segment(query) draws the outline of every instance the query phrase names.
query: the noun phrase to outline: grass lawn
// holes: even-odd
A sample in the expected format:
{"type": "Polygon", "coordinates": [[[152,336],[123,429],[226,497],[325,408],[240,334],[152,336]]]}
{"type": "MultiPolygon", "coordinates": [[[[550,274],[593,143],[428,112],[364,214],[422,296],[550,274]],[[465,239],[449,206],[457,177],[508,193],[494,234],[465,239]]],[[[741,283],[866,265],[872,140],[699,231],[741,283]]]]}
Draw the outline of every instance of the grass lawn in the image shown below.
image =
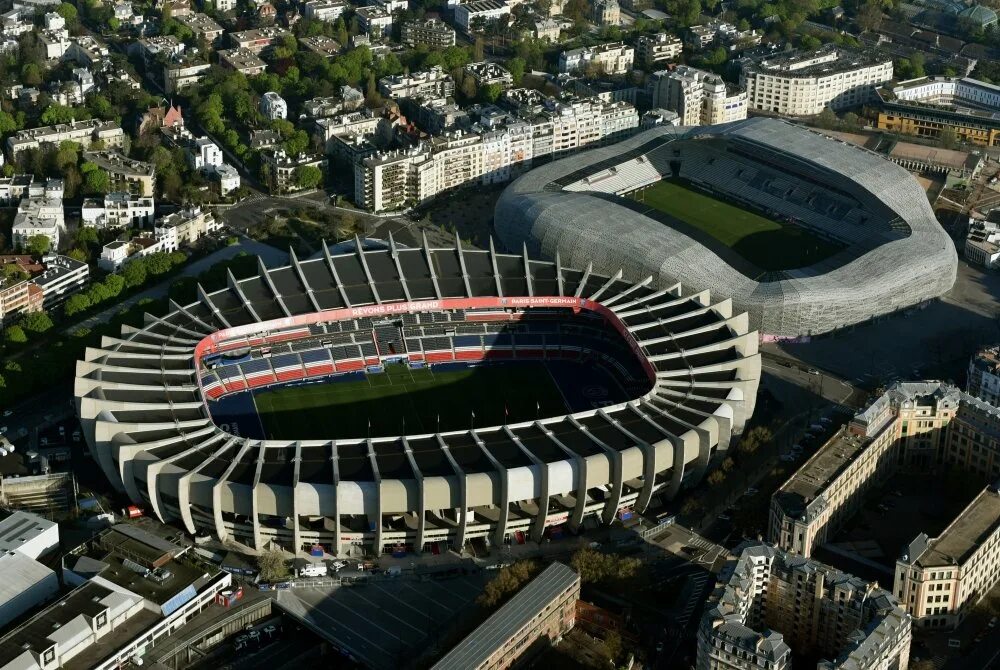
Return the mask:
{"type": "Polygon", "coordinates": [[[367,375],[365,380],[309,384],[256,393],[255,402],[266,436],[275,439],[318,439],[333,435],[344,439],[397,435],[405,431],[410,434],[437,431],[439,415],[441,431],[468,429],[472,421],[471,413],[475,411],[475,425],[481,427],[504,423],[504,407],[508,410],[507,423],[513,423],[566,412],[566,406],[560,391],[546,367],[540,362],[506,363],[454,370],[411,369],[401,364],[387,365],[385,373],[367,375]]]}
{"type": "Polygon", "coordinates": [[[803,227],[776,221],[746,210],[675,181],[664,180],[631,195],[634,199],[654,209],[686,223],[710,235],[760,269],[766,271],[794,269],[811,265],[832,255],[842,249],[844,245],[819,238],[803,227]]]}

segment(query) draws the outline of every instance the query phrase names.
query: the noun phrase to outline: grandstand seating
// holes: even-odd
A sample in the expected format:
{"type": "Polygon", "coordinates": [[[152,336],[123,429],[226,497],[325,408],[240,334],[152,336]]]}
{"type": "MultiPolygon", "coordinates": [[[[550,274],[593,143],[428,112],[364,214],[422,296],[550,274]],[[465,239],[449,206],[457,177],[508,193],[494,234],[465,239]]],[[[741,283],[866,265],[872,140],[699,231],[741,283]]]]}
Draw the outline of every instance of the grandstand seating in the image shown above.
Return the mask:
{"type": "Polygon", "coordinates": [[[642,374],[641,367],[619,337],[609,331],[602,318],[585,312],[572,317],[566,310],[533,310],[513,314],[503,311],[471,313],[472,323],[462,321],[467,315],[463,312],[434,312],[413,314],[402,325],[382,323],[374,327],[370,319],[344,321],[336,333],[333,328],[311,328],[297,332],[301,339],[294,341],[270,337],[232,364],[221,363],[202,372],[201,381],[206,396],[214,400],[231,393],[278,383],[358,371],[380,362],[380,356],[407,355],[410,360],[431,363],[504,359],[561,359],[598,361],[608,369],[616,370],[623,381],[642,374]]]}

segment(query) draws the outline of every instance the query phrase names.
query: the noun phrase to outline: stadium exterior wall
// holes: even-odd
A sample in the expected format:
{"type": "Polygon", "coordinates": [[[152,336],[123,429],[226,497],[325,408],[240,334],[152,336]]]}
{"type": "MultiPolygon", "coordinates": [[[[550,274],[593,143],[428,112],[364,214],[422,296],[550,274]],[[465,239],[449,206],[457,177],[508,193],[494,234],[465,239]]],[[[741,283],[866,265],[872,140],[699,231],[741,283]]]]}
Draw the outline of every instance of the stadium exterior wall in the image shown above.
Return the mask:
{"type": "Polygon", "coordinates": [[[199,289],[200,300],[160,318],[148,317],[143,329],[124,328],[120,338],[105,337],[100,348],[89,348],[78,365],[75,392],[88,449],[112,484],[164,521],[177,520],[191,533],[206,532],[260,551],[273,541],[293,550],[319,542],[342,554],[356,544],[377,552],[404,543],[419,549],[439,541],[461,548],[470,538],[486,536],[497,542],[518,531],[537,541],[550,526],[565,524],[577,529],[588,517],[607,524],[623,509],[646,509],[654,495],[672,499],[724,457],[733,430],[739,432],[753,410],[760,370],[756,333],[749,330],[745,314],[733,314],[730,302],[711,303],[708,294],[682,295],[678,286],[665,289],[577,270],[516,255],[456,249],[401,249],[391,243],[388,250],[363,251],[293,264],[238,281],[231,277],[229,288],[210,295],[199,289]],[[434,311],[481,302],[532,305],[572,304],[608,313],[647,363],[654,380],[650,392],[621,404],[530,422],[443,433],[343,440],[331,435],[314,440],[256,440],[228,433],[212,422],[201,387],[199,354],[236,335],[266,338],[283,328],[335,318],[434,311]],[[342,284],[340,276],[368,276],[373,297],[401,289],[409,301],[352,302],[363,284],[342,284]],[[295,313],[292,296],[277,289],[295,278],[314,307],[295,313]],[[490,296],[475,296],[473,267],[492,268],[490,296]],[[504,462],[495,446],[514,447],[531,464],[514,466],[504,462]],[[532,450],[535,438],[564,456],[546,460],[532,450]],[[689,330],[668,325],[694,316],[711,323],[689,330]],[[502,285],[521,281],[529,295],[503,295],[502,285]],[[420,265],[421,282],[407,280],[401,269],[420,265]],[[436,276],[434,269],[452,265],[464,276],[436,276]],[[497,268],[518,264],[524,274],[512,279],[497,268]],[[398,277],[379,277],[371,268],[395,266],[398,277]],[[387,517],[410,519],[405,529],[382,524],[387,517]],[[403,459],[406,476],[382,476],[403,459]],[[527,512],[514,519],[509,509],[517,503],[527,512]],[[677,312],[672,319],[656,319],[657,311],[677,312]],[[668,341],[678,349],[660,353],[657,347],[668,341]],[[260,316],[278,310],[286,315],[269,320],[260,316]],[[275,518],[291,520],[290,526],[266,522],[275,518]],[[686,337],[699,344],[685,348],[686,337]]]}
{"type": "MultiPolygon", "coordinates": [[[[957,270],[957,255],[952,241],[938,223],[921,186],[904,169],[874,153],[822,135],[809,129],[774,119],[756,118],[706,127],[658,127],[612,146],[596,149],[534,169],[511,184],[500,197],[495,212],[496,232],[502,244],[514,250],[526,245],[530,255],[553,259],[558,252],[568,264],[592,264],[601,272],[624,270],[626,279],[652,275],[655,286],[670,286],[680,281],[688,291],[701,291],[732,298],[736,310],[748,312],[751,326],[766,336],[792,338],[829,332],[912,307],[941,296],[953,286],[957,270]],[[564,189],[554,182],[593,170],[604,170],[608,163],[659,138],[664,144],[677,141],[738,142],[762,153],[772,153],[782,162],[805,161],[831,185],[887,209],[897,229],[908,230],[908,235],[887,231],[881,240],[847,248],[832,262],[785,272],[773,272],[758,280],[744,274],[706,245],[621,203],[611,194],[564,189]]],[[[625,194],[652,183],[645,173],[616,191],[625,194]]]]}

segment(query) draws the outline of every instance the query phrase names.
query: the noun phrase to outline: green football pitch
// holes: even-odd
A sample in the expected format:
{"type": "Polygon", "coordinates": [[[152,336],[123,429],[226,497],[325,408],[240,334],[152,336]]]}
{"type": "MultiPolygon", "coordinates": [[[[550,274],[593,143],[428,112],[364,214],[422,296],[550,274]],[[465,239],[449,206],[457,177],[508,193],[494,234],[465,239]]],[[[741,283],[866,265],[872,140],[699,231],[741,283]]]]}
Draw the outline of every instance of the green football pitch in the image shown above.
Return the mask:
{"type": "Polygon", "coordinates": [[[806,228],[776,221],[746,210],[675,181],[663,180],[632,194],[633,199],[703,231],[763,271],[787,270],[812,265],[843,249],[843,245],[817,237],[806,228]]]}
{"type": "Polygon", "coordinates": [[[412,369],[402,364],[387,364],[385,373],[367,374],[365,380],[301,385],[256,393],[255,403],[266,438],[277,439],[358,438],[468,429],[473,423],[477,426],[499,425],[506,422],[513,423],[566,412],[566,403],[547,367],[540,362],[519,362],[515,364],[490,365],[442,371],[430,368],[412,369]]]}

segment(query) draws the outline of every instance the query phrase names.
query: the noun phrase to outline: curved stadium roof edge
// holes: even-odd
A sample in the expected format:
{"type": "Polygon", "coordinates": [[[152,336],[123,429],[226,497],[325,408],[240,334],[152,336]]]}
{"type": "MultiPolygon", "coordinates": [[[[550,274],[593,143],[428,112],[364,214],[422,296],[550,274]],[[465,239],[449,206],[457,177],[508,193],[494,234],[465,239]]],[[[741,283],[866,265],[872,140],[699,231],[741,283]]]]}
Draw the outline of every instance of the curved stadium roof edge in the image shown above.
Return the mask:
{"type": "MultiPolygon", "coordinates": [[[[753,410],[760,370],[757,339],[744,314],[734,314],[729,300],[712,303],[707,292],[684,296],[678,286],[653,288],[647,279],[636,282],[563,265],[562,261],[532,261],[526,255],[462,248],[400,248],[390,239],[389,248],[334,255],[268,269],[209,294],[199,288],[199,300],[171,311],[88,350],[77,368],[75,395],[89,450],[111,482],[137,503],[146,505],[162,520],[178,519],[190,533],[205,531],[259,549],[272,541],[291,548],[322,542],[337,551],[355,542],[377,547],[449,542],[457,545],[486,534],[498,541],[516,531],[540,538],[545,528],[566,523],[576,527],[589,517],[608,522],[622,509],[644,509],[655,496],[670,498],[699,479],[724,456],[732,431],[739,431],[753,410]],[[373,318],[400,315],[421,341],[420,358],[429,361],[440,337],[428,324],[465,323],[466,313],[478,310],[550,310],[558,308],[602,314],[644,366],[649,382],[626,402],[510,425],[363,439],[324,434],[309,440],[265,440],[234,435],[213,422],[208,406],[218,394],[234,391],[200,360],[230,347],[268,347],[270,357],[260,364],[268,384],[281,383],[278,356],[293,358],[298,375],[321,374],[299,343],[333,351],[328,332],[371,333],[373,318]]],[[[353,369],[390,357],[357,344],[361,362],[324,353],[323,375],[350,361],[353,369]]]]}

